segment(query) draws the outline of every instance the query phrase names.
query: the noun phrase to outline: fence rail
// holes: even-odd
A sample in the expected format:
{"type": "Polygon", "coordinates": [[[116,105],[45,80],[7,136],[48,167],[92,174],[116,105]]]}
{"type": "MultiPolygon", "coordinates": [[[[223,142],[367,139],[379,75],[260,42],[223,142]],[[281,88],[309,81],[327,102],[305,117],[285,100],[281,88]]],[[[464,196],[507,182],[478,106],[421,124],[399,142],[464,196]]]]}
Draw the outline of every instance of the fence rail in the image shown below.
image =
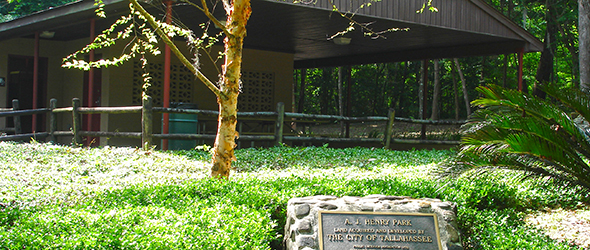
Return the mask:
{"type": "MultiPolygon", "coordinates": [[[[208,140],[215,139],[215,134],[183,133],[175,133],[169,134],[153,133],[153,113],[192,114],[218,117],[219,111],[191,109],[153,107],[151,96],[143,100],[142,106],[114,107],[80,107],[80,99],[76,98],[72,99],[72,107],[56,108],[57,99],[50,100],[50,108],[19,110],[18,100],[13,100],[13,108],[0,108],[0,117],[13,117],[14,123],[14,128],[3,128],[3,132],[9,132],[15,134],[0,136],[0,141],[34,139],[56,141],[56,137],[67,136],[72,136],[74,145],[81,145],[84,136],[95,137],[130,138],[141,139],[143,148],[148,149],[152,147],[154,139],[208,140]],[[141,113],[141,132],[121,132],[87,131],[82,130],[82,114],[129,114],[131,113],[141,113]],[[37,133],[21,133],[20,122],[20,116],[49,114],[49,131],[37,133]],[[57,131],[57,114],[72,113],[72,126],[71,131],[57,131]]],[[[418,140],[392,138],[392,129],[395,121],[426,125],[462,125],[466,121],[443,121],[419,120],[395,117],[395,111],[391,109],[387,117],[372,116],[366,117],[350,117],[331,115],[308,114],[285,112],[283,103],[278,103],[276,112],[238,112],[239,122],[249,120],[263,120],[274,124],[274,132],[268,132],[257,135],[240,135],[237,140],[274,142],[275,146],[287,142],[298,142],[313,143],[320,142],[365,143],[381,143],[388,149],[392,143],[407,144],[424,144],[457,145],[458,141],[418,140]],[[330,137],[318,137],[299,135],[284,135],[285,123],[293,123],[348,122],[387,122],[383,132],[384,138],[352,138],[330,137]]]]}

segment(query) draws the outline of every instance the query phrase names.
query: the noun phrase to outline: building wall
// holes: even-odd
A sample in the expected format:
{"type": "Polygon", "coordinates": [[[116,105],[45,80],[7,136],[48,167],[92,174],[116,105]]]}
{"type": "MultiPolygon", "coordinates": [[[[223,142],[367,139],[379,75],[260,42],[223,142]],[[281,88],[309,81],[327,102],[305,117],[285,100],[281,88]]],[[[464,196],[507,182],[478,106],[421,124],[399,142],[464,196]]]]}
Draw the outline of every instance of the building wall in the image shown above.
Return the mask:
{"type": "MultiPolygon", "coordinates": [[[[55,41],[44,39],[40,39],[39,51],[40,57],[44,57],[48,59],[47,92],[46,103],[39,103],[39,107],[49,107],[49,99],[56,98],[58,107],[72,107],[72,98],[79,98],[83,100],[83,92],[84,72],[77,69],[66,69],[61,67],[63,58],[87,44],[88,39],[82,39],[74,41],[55,41]]],[[[34,56],[34,38],[16,38],[0,42],[0,77],[6,77],[8,80],[8,58],[10,55],[21,56],[34,56]]],[[[58,114],[58,130],[65,131],[69,131],[72,126],[71,114],[58,114]]],[[[6,87],[0,87],[0,107],[12,107],[8,104],[7,96],[8,82],[6,87]]],[[[58,142],[65,143],[71,143],[71,138],[61,137],[58,142]]],[[[5,118],[0,118],[0,127],[6,127],[5,118]]],[[[108,74],[108,69],[103,72],[103,80],[108,74]]],[[[106,129],[106,123],[102,123],[101,129],[106,129]]],[[[103,92],[105,94],[104,88],[108,88],[108,85],[103,84],[103,92]]],[[[96,53],[106,53],[101,50],[96,53]]],[[[103,101],[105,95],[103,94],[103,101]]]]}
{"type": "MultiPolygon", "coordinates": [[[[64,76],[63,71],[60,66],[61,64],[64,52],[64,43],[42,39],[40,40],[39,51],[40,57],[44,57],[48,59],[47,94],[46,103],[38,103],[39,107],[48,107],[50,98],[54,98],[63,101],[63,94],[64,86],[61,84],[64,80],[64,76]]],[[[10,73],[8,71],[8,59],[10,55],[19,56],[34,56],[34,39],[22,38],[17,38],[1,42],[0,50],[0,77],[6,77],[7,80],[10,73]]],[[[0,87],[0,107],[11,107],[10,100],[7,100],[7,92],[9,83],[8,81],[5,87],[0,87]]],[[[5,127],[5,119],[0,117],[0,127],[5,127]]]]}
{"type": "MultiPolygon", "coordinates": [[[[280,101],[288,104],[292,102],[292,88],[293,54],[282,53],[245,49],[243,59],[243,72],[261,72],[272,73],[273,83],[270,109],[275,111],[276,103],[280,101]]],[[[120,106],[141,105],[141,75],[143,71],[139,66],[137,58],[118,67],[111,67],[103,71],[102,84],[103,88],[102,105],[111,107],[120,106]]],[[[173,87],[171,101],[197,104],[199,109],[212,110],[218,109],[215,95],[203,84],[185,68],[173,54],[171,62],[172,66],[172,83],[173,87]],[[189,93],[182,98],[175,98],[174,90],[175,83],[180,83],[185,91],[189,93]]],[[[102,130],[112,132],[141,132],[141,114],[126,114],[124,115],[102,115],[102,130]]],[[[160,69],[149,73],[152,78],[150,90],[161,88],[163,84],[163,73],[164,55],[148,58],[149,63],[154,67],[160,69]]],[[[201,71],[213,82],[217,82],[222,61],[214,63],[202,53],[200,66],[201,71]]],[[[123,138],[108,138],[101,141],[102,145],[139,146],[141,140],[123,138]]],[[[216,117],[198,117],[199,121],[202,125],[208,120],[206,127],[207,132],[215,132],[216,117]]],[[[123,45],[119,45],[103,52],[103,57],[109,57],[120,55],[123,45]]],[[[161,114],[154,114],[154,120],[153,129],[155,133],[161,132],[161,114]]],[[[154,106],[162,106],[162,90],[151,93],[155,101],[154,106]]],[[[215,47],[209,54],[217,55],[221,47],[215,47]]],[[[184,43],[177,43],[186,55],[190,55],[184,47],[184,43]]],[[[244,111],[263,111],[261,110],[240,110],[244,111]]],[[[159,146],[160,142],[154,142],[159,146]]],[[[148,71],[153,71],[151,67],[148,71]]]]}
{"type": "MultiPolygon", "coordinates": [[[[3,77],[6,81],[8,78],[8,51],[9,51],[7,47],[5,46],[0,46],[0,77],[3,77]]],[[[0,107],[6,107],[10,108],[10,106],[7,106],[7,92],[8,84],[4,84],[6,85],[2,87],[0,87],[0,107]]],[[[6,118],[2,117],[0,117],[0,128],[5,128],[6,126],[6,118]]]]}
{"type": "MultiPolygon", "coordinates": [[[[292,103],[292,88],[293,54],[245,49],[243,59],[243,70],[252,80],[248,81],[257,84],[261,81],[255,78],[261,75],[266,78],[262,80],[266,85],[266,93],[271,97],[264,100],[272,105],[256,106],[256,98],[249,100],[251,108],[264,107],[274,111],[277,102],[283,102],[288,104],[292,103]]],[[[40,44],[40,56],[48,58],[47,102],[39,105],[46,108],[50,99],[54,98],[58,100],[58,107],[72,107],[72,98],[84,99],[83,92],[84,72],[77,69],[66,69],[61,67],[63,58],[86,45],[88,40],[84,39],[72,41],[54,41],[41,39],[40,44]]],[[[138,87],[141,82],[141,75],[142,71],[135,62],[131,61],[116,67],[111,67],[102,70],[102,93],[101,98],[102,106],[131,106],[140,105],[138,87]]],[[[199,109],[212,110],[218,109],[215,97],[207,87],[188,72],[184,68],[176,57],[172,55],[173,74],[173,83],[179,80],[182,84],[174,86],[184,89],[185,93],[181,101],[197,104],[199,109]]],[[[34,46],[34,39],[28,38],[17,38],[0,42],[0,77],[8,77],[8,55],[33,56],[34,46]]],[[[102,114],[101,119],[101,131],[137,132],[141,131],[141,114],[108,115],[102,114]]],[[[201,52],[201,71],[214,82],[218,82],[221,60],[214,64],[201,52]]],[[[102,138],[101,145],[140,146],[140,139],[109,138],[102,138]]],[[[58,130],[68,131],[72,128],[71,114],[65,113],[58,116],[58,130]]],[[[96,51],[104,58],[120,55],[125,45],[121,44],[112,48],[96,51]]],[[[0,107],[7,107],[7,87],[0,87],[0,107]]],[[[154,115],[154,132],[161,132],[161,117],[158,113],[154,115]]],[[[158,64],[163,65],[165,57],[161,55],[156,57],[148,57],[150,64],[158,64]]],[[[154,79],[152,83],[162,82],[163,74],[155,72],[151,75],[154,79]]],[[[211,117],[207,128],[210,132],[215,130],[216,117],[211,117]]],[[[155,106],[162,106],[160,92],[155,94],[154,98],[160,100],[155,106]]],[[[62,137],[59,142],[67,144],[71,142],[71,138],[62,137]]],[[[221,47],[216,47],[211,51],[211,55],[217,55],[221,47]]],[[[5,119],[0,117],[0,127],[5,127],[5,119]]],[[[244,106],[239,111],[263,111],[261,110],[248,110],[244,106]]],[[[199,121],[205,121],[207,117],[199,117],[199,121]]],[[[180,48],[185,47],[182,42],[178,44],[180,48]]],[[[244,83],[244,92],[249,83],[244,83]]],[[[247,97],[248,93],[241,96],[247,97]]],[[[187,50],[183,49],[187,55],[187,50]]]]}

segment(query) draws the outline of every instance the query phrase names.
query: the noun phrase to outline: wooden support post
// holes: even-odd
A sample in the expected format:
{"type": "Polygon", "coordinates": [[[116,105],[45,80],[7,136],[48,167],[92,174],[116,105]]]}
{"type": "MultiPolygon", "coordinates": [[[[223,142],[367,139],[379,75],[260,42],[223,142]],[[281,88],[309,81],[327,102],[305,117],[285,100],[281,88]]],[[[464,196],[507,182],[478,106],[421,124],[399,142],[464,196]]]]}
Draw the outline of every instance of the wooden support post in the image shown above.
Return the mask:
{"type": "MultiPolygon", "coordinates": [[[[238,122],[238,135],[242,135],[243,127],[243,122],[239,121],[238,122]]],[[[241,142],[239,139],[237,143],[237,148],[240,149],[241,147],[241,142]]]]}
{"type": "MultiPolygon", "coordinates": [[[[21,121],[21,117],[19,116],[14,116],[13,119],[14,127],[15,131],[15,135],[21,134],[22,132],[21,121]]],[[[13,111],[15,111],[20,109],[20,107],[18,99],[13,99],[12,102],[13,111]]]]}
{"type": "Polygon", "coordinates": [[[54,132],[57,131],[57,113],[54,113],[53,110],[57,108],[57,100],[54,98],[53,97],[50,101],[50,111],[49,116],[50,114],[49,121],[49,140],[53,143],[55,143],[57,141],[54,132]]]}
{"type": "Polygon", "coordinates": [[[391,139],[393,131],[393,127],[395,116],[395,109],[391,108],[390,108],[388,114],[388,120],[384,133],[384,141],[385,149],[389,149],[390,147],[391,139]]]}
{"type": "Polygon", "coordinates": [[[143,150],[150,150],[152,147],[152,142],[153,128],[152,130],[153,122],[153,102],[151,96],[148,96],[142,100],[142,144],[143,150]]]}
{"type": "Polygon", "coordinates": [[[81,126],[82,119],[78,109],[80,108],[81,103],[79,98],[73,98],[72,103],[72,131],[74,135],[73,140],[73,142],[74,146],[78,146],[82,144],[82,137],[80,136],[81,126]]]}
{"type": "Polygon", "coordinates": [[[275,129],[275,146],[281,146],[283,141],[284,118],[285,115],[284,104],[283,102],[279,102],[278,104],[277,102],[277,117],[275,129]]]}

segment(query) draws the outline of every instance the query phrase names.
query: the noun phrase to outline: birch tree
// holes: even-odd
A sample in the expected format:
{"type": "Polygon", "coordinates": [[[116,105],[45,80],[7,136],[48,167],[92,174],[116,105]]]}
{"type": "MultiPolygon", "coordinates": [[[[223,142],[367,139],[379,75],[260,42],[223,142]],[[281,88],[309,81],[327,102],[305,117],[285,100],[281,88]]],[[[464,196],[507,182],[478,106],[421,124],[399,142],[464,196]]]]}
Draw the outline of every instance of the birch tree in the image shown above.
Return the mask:
{"type": "MultiPolygon", "coordinates": [[[[176,36],[184,37],[192,49],[203,49],[215,43],[216,39],[207,35],[206,30],[199,38],[190,30],[156,20],[137,0],[130,0],[130,11],[129,15],[121,17],[118,21],[96,38],[93,43],[64,59],[64,67],[73,67],[87,70],[92,67],[100,67],[119,64],[129,60],[134,57],[139,57],[143,65],[147,64],[146,54],[159,55],[158,40],[162,41],[169,46],[172,53],[202,82],[216,95],[219,109],[218,126],[212,157],[211,177],[228,179],[232,162],[235,158],[234,151],[235,145],[237,117],[237,106],[240,84],[242,61],[243,42],[246,35],[246,26],[252,12],[249,0],[221,0],[226,13],[226,19],[224,23],[214,17],[208,5],[206,0],[201,0],[197,3],[186,0],[179,0],[185,4],[191,5],[208,17],[209,21],[222,30],[224,49],[223,53],[224,59],[219,80],[215,83],[200,71],[198,63],[198,58],[188,59],[175,44],[172,39],[176,36]],[[76,59],[80,55],[93,50],[110,46],[123,39],[130,39],[129,49],[119,57],[91,62],[76,59]]],[[[99,7],[97,11],[99,16],[105,16],[101,8],[105,6],[101,1],[97,0],[99,7]]],[[[149,83],[150,76],[146,74],[143,78],[149,83]]],[[[198,53],[191,55],[196,57],[198,53]]]]}

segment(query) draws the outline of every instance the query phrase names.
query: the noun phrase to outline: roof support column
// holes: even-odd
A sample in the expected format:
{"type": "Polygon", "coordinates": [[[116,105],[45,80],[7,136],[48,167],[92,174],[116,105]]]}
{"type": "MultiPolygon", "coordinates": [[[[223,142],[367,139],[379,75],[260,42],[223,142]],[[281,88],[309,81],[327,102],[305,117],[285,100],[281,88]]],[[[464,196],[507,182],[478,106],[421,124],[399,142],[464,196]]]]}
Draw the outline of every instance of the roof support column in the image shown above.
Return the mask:
{"type": "MultiPolygon", "coordinates": [[[[32,109],[37,109],[38,107],[39,83],[39,52],[40,38],[40,34],[37,30],[37,32],[35,32],[34,53],[33,64],[33,92],[32,109]]],[[[33,113],[32,118],[32,131],[34,134],[37,130],[37,115],[33,113]]]]}
{"type": "MultiPolygon", "coordinates": [[[[170,48],[166,43],[164,50],[164,74],[163,85],[164,83],[163,90],[163,108],[170,108],[170,79],[171,57],[171,53],[170,48]]],[[[171,24],[172,6],[172,1],[169,0],[165,1],[166,7],[166,15],[165,20],[167,24],[171,24]]],[[[169,134],[169,113],[163,113],[163,117],[162,134],[169,134]]],[[[162,143],[162,150],[168,150],[168,140],[163,138],[162,143]]]]}
{"type": "Polygon", "coordinates": [[[518,90],[522,92],[523,90],[523,62],[524,48],[521,48],[518,52],[518,90]]]}

